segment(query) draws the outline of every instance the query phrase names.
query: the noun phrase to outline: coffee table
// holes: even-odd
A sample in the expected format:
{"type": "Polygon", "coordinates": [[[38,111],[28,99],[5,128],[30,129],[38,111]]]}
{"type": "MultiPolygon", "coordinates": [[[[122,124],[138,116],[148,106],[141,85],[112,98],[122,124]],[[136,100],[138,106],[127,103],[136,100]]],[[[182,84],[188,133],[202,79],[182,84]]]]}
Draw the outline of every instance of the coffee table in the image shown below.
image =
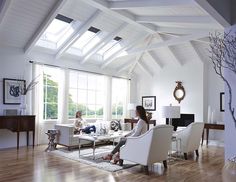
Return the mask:
{"type": "Polygon", "coordinates": [[[111,134],[101,135],[91,135],[85,134],[81,135],[78,137],[79,141],[79,155],[80,157],[81,142],[82,140],[91,142],[92,143],[93,153],[93,160],[95,160],[95,153],[96,145],[98,142],[105,141],[113,141],[113,147],[114,145],[115,139],[118,139],[125,136],[125,135],[129,133],[129,131],[123,131],[122,133],[118,132],[115,132],[111,134]]]}

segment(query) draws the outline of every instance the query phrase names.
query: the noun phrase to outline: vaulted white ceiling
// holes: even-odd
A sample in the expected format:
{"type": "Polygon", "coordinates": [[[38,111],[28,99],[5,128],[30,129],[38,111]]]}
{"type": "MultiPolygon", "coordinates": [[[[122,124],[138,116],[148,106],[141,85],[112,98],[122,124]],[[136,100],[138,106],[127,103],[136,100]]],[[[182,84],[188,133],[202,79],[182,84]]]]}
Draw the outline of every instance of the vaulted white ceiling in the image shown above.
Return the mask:
{"type": "MultiPolygon", "coordinates": [[[[138,67],[147,72],[150,76],[155,69],[160,69],[169,64],[183,65],[188,61],[190,57],[197,57],[199,62],[203,62],[208,58],[206,50],[209,44],[208,39],[209,32],[222,31],[230,24],[214,9],[212,5],[205,0],[114,0],[45,0],[41,1],[37,0],[2,0],[0,4],[0,46],[10,46],[22,48],[26,54],[31,54],[37,52],[53,55],[55,59],[73,59],[80,64],[92,64],[96,65],[101,69],[115,69],[119,73],[125,72],[130,74],[138,67]],[[35,45],[57,15],[58,13],[72,19],[81,25],[75,25],[75,30],[57,49],[49,49],[35,45]],[[100,41],[83,55],[73,55],[68,51],[71,47],[91,26],[98,28],[104,33],[100,41]],[[105,59],[98,58],[97,53],[116,36],[122,37],[121,48],[105,59]],[[124,52],[128,54],[120,54],[124,52]]],[[[222,0],[222,7],[224,3],[222,0]]]]}

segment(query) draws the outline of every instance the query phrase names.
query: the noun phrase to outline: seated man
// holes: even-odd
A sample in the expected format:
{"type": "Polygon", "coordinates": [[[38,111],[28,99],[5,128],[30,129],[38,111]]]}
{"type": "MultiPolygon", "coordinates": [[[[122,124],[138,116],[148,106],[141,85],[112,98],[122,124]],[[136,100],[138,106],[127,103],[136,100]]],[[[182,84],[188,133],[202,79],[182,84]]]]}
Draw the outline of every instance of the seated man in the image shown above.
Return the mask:
{"type": "Polygon", "coordinates": [[[91,134],[89,133],[93,132],[95,133],[96,131],[96,127],[94,125],[90,125],[83,119],[82,118],[82,113],[81,111],[77,111],[76,114],[76,119],[74,123],[74,125],[75,131],[74,129],[74,134],[79,134],[81,131],[87,134],[91,134]]]}

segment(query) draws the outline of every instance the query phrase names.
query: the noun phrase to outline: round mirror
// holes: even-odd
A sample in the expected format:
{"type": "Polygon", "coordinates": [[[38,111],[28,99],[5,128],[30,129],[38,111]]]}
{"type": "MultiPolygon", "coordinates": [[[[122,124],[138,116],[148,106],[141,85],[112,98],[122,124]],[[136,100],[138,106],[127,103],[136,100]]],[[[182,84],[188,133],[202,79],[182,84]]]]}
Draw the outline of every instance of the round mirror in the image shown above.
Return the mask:
{"type": "Polygon", "coordinates": [[[175,89],[173,93],[173,95],[175,98],[179,103],[184,99],[185,95],[185,90],[183,86],[182,87],[182,82],[179,81],[175,82],[177,83],[177,87],[176,85],[175,89]]]}

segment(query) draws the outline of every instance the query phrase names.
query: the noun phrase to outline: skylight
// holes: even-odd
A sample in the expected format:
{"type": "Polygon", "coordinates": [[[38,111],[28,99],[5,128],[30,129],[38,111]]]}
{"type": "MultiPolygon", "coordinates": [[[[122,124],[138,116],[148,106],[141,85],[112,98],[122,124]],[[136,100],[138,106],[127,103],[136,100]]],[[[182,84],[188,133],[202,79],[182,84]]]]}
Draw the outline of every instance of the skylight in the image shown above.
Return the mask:
{"type": "Polygon", "coordinates": [[[112,55],[114,53],[122,48],[121,44],[120,43],[122,40],[122,38],[117,36],[118,37],[116,37],[112,40],[99,51],[98,52],[99,55],[103,56],[103,59],[105,59],[112,55]]]}
{"type": "MultiPolygon", "coordinates": [[[[56,49],[76,30],[73,27],[73,19],[70,18],[59,14],[56,17],[48,27],[39,40],[36,44],[37,45],[49,48],[56,49]]],[[[78,26],[78,21],[77,24],[78,26]]]]}

